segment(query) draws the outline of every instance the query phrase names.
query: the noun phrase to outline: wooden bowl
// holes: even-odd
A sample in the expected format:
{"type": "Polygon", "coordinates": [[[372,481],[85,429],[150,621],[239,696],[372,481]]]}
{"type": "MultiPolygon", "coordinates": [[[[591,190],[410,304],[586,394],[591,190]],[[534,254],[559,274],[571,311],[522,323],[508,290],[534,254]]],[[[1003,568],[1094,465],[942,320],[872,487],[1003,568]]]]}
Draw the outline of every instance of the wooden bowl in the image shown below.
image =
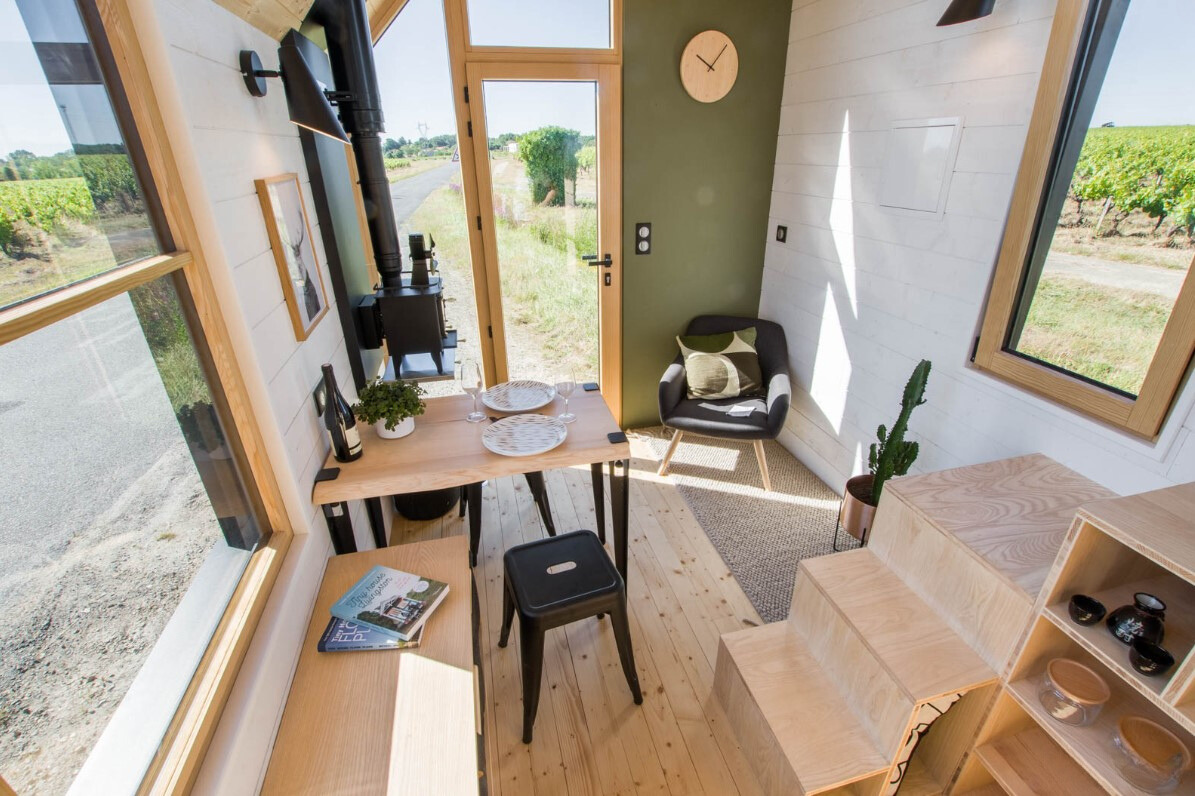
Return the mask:
{"type": "Polygon", "coordinates": [[[1118,719],[1117,726],[1120,741],[1125,748],[1160,773],[1169,771],[1171,761],[1177,756],[1181,755],[1182,764],[1178,770],[1188,770],[1192,765],[1192,755],[1187,746],[1174,734],[1154,721],[1136,715],[1126,715],[1118,719]]]}
{"type": "Polygon", "coordinates": [[[1080,662],[1066,658],[1054,658],[1047,663],[1046,668],[1049,678],[1057,689],[1070,700],[1080,705],[1102,705],[1110,699],[1111,691],[1105,680],[1093,670],[1080,662]]]}

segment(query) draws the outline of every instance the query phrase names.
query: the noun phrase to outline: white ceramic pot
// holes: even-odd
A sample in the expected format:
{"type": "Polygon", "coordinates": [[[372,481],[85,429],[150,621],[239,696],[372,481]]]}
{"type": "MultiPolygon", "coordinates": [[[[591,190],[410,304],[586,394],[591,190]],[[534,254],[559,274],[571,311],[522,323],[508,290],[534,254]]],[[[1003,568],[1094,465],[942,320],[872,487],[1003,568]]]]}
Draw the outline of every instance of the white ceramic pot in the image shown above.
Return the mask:
{"type": "Polygon", "coordinates": [[[380,438],[387,439],[396,439],[404,437],[412,433],[415,427],[415,421],[414,417],[408,417],[394,426],[393,430],[387,430],[385,419],[374,424],[375,431],[380,438]]]}

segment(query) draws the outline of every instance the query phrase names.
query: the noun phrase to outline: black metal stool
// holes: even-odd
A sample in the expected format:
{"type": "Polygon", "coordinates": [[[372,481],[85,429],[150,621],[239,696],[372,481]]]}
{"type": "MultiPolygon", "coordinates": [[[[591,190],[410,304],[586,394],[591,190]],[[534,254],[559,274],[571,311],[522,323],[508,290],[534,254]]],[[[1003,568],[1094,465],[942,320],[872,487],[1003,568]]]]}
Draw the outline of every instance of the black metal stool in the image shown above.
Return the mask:
{"type": "Polygon", "coordinates": [[[610,614],[622,667],[636,705],[643,702],[634,662],[626,606],[625,584],[593,531],[581,530],[511,547],[504,555],[505,586],[504,591],[504,612],[499,647],[506,647],[515,611],[519,613],[524,716],[523,743],[531,743],[540,692],[545,631],[585,618],[610,614]]]}

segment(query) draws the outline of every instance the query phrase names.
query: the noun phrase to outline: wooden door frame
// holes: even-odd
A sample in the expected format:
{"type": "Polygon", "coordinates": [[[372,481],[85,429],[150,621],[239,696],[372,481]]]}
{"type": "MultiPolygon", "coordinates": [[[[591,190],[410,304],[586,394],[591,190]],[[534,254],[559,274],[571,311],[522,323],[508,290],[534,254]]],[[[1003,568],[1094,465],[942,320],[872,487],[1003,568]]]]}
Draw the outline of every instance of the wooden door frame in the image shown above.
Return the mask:
{"type": "MultiPolygon", "coordinates": [[[[474,147],[474,140],[486,141],[484,119],[474,119],[473,107],[481,108],[481,101],[470,102],[470,84],[477,85],[473,95],[480,97],[480,79],[472,76],[489,74],[526,75],[507,79],[552,80],[594,80],[598,86],[598,196],[604,198],[599,207],[599,238],[601,253],[609,252],[614,259],[609,290],[599,286],[600,385],[604,396],[618,422],[622,420],[622,184],[622,123],[621,74],[622,44],[622,0],[611,0],[611,49],[574,49],[471,46],[468,31],[467,0],[443,0],[464,196],[467,215],[479,333],[483,367],[487,383],[493,384],[506,379],[505,345],[495,244],[488,257],[486,240],[494,241],[491,198],[488,177],[484,186],[487,201],[482,201],[477,157],[488,155],[488,146],[474,147]]],[[[391,20],[379,19],[373,31],[375,41],[391,20]]]]}
{"type": "MultiPolygon", "coordinates": [[[[482,62],[467,64],[468,85],[477,87],[469,105],[474,140],[489,141],[481,85],[488,80],[505,80],[526,82],[591,82],[596,86],[598,159],[598,224],[599,256],[609,253],[614,261],[613,266],[600,270],[611,277],[610,286],[598,285],[599,307],[599,380],[604,394],[617,418],[620,414],[621,380],[621,307],[622,301],[620,148],[618,112],[620,92],[617,67],[605,64],[508,63],[482,62]]],[[[474,146],[474,167],[477,181],[482,252],[473,259],[482,261],[486,267],[493,352],[498,382],[509,378],[499,273],[500,263],[494,214],[489,150],[487,146],[474,146]]]]}

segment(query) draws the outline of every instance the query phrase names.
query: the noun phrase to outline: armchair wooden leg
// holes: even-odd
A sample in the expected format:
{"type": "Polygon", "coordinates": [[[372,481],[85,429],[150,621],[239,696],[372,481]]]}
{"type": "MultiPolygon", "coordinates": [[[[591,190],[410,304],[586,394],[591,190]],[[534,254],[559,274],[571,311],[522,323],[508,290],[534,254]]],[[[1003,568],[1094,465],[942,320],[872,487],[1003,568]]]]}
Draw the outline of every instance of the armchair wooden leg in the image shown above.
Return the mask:
{"type": "Polygon", "coordinates": [[[753,444],[757,460],[762,477],[763,484],[765,491],[771,491],[770,475],[769,474],[763,440],[754,440],[753,444]]]}
{"type": "Polygon", "coordinates": [[[681,440],[683,433],[681,430],[676,430],[666,452],[657,474],[661,476],[667,475],[671,459],[681,440]]]}

